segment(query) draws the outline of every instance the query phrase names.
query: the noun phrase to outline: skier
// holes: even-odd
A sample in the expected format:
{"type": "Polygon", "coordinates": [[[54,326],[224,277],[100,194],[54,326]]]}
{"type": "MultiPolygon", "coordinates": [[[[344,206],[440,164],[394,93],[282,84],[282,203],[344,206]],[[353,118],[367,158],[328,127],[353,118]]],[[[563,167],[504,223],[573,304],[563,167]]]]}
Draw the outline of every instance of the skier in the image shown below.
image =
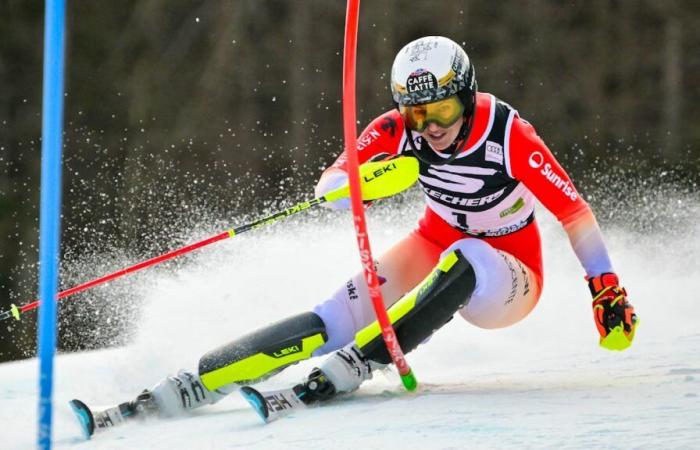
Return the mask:
{"type": "MultiPolygon", "coordinates": [[[[383,296],[404,353],[411,351],[456,314],[475,326],[492,329],[510,326],[526,317],[535,306],[544,287],[540,235],[534,215],[535,198],[559,219],[583,268],[593,297],[592,308],[601,346],[620,351],[631,345],[637,324],[636,316],[615,274],[594,215],[566,173],[533,128],[514,108],[490,94],[478,91],[474,67],[462,47],[446,37],[428,36],[411,42],[398,52],[391,71],[391,90],[395,107],[372,121],[358,139],[359,163],[401,155],[419,158],[420,182],[427,205],[415,231],[404,237],[376,261],[383,296]]],[[[305,404],[327,399],[339,393],[351,392],[372,376],[372,371],[390,363],[361,272],[312,310],[281,321],[225,345],[202,356],[197,372],[181,371],[130,401],[94,415],[96,428],[111,426],[129,417],[148,415],[173,416],[216,402],[239,387],[264,379],[301,360],[334,352],[295,389],[305,404]]],[[[342,153],[331,167],[323,171],[315,192],[319,197],[347,182],[346,159],[342,153]]],[[[335,209],[349,208],[348,198],[328,205],[335,209]]]]}

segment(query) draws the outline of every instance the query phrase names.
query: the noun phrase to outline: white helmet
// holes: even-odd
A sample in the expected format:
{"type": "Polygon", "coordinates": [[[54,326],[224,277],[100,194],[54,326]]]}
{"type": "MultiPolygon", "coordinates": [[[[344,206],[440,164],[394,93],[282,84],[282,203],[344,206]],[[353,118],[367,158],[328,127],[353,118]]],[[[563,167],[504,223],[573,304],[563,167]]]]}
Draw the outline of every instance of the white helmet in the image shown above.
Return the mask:
{"type": "Polygon", "coordinates": [[[443,99],[459,93],[465,107],[465,111],[471,111],[470,105],[473,101],[477,89],[474,70],[473,66],[464,50],[455,42],[447,38],[439,36],[427,36],[411,42],[402,48],[398,53],[393,63],[391,75],[391,89],[394,102],[398,105],[414,105],[428,103],[443,99]]]}
{"type": "Polygon", "coordinates": [[[439,154],[423,141],[417,145],[408,126],[404,127],[408,144],[416,157],[429,164],[448,164],[456,158],[462,145],[467,139],[471,131],[476,104],[477,85],[474,68],[464,50],[455,42],[442,36],[428,36],[410,42],[399,51],[393,63],[391,75],[391,88],[393,100],[398,109],[439,101],[457,94],[464,108],[462,113],[465,119],[456,139],[449,148],[439,154]]]}

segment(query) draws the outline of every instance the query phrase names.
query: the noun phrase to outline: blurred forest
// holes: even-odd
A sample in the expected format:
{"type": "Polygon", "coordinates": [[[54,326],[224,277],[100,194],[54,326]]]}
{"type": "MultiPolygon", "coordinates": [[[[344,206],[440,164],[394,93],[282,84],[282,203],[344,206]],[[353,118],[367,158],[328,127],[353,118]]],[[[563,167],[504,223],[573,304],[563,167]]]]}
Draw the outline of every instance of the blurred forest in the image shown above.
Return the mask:
{"type": "MultiPolygon", "coordinates": [[[[338,0],[138,0],[68,2],[61,288],[65,288],[175,247],[208,217],[219,220],[217,231],[246,215],[309,198],[320,170],[342,150],[341,77],[345,2],[338,0]],[[113,251],[112,263],[99,265],[89,256],[113,251]]],[[[382,0],[361,3],[358,73],[359,127],[392,106],[387,82],[394,55],[405,43],[422,35],[443,34],[463,44],[475,65],[480,90],[493,93],[518,109],[537,129],[587,195],[601,190],[600,176],[612,174],[627,181],[665,178],[694,193],[700,160],[700,2],[691,0],[483,1],[430,1],[382,0]]],[[[0,233],[0,309],[34,300],[37,288],[37,246],[41,139],[43,2],[35,0],[0,0],[0,233]]],[[[105,320],[80,316],[67,304],[61,307],[61,348],[67,350],[119,343],[119,325],[112,339],[96,339],[105,320]],[[75,331],[92,329],[93,335],[75,331]]],[[[21,322],[0,322],[0,361],[33,356],[35,316],[32,312],[21,322]]],[[[602,213],[602,221],[615,218],[602,213]]],[[[590,195],[594,207],[601,205],[590,195]]]]}

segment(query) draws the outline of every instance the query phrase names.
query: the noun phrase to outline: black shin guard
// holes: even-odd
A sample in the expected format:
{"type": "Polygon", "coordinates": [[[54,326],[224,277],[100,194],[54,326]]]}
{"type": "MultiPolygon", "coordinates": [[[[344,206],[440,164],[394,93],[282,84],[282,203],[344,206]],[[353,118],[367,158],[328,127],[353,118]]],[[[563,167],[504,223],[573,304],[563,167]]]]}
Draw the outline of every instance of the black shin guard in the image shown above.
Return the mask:
{"type": "Polygon", "coordinates": [[[282,320],[207,353],[199,360],[199,373],[203,384],[211,391],[232,383],[247,384],[264,379],[280,371],[290,365],[311,357],[312,353],[327,341],[324,323],[316,313],[308,312],[282,320]]]}
{"type": "MultiPolygon", "coordinates": [[[[474,271],[471,265],[457,249],[442,259],[428,277],[410,292],[389,308],[388,314],[396,332],[397,338],[404,353],[410,352],[450,320],[456,312],[468,303],[475,287],[476,280],[474,271]]],[[[370,360],[386,365],[392,361],[382,337],[379,325],[376,321],[356,334],[356,343],[364,356],[370,360]]]]}

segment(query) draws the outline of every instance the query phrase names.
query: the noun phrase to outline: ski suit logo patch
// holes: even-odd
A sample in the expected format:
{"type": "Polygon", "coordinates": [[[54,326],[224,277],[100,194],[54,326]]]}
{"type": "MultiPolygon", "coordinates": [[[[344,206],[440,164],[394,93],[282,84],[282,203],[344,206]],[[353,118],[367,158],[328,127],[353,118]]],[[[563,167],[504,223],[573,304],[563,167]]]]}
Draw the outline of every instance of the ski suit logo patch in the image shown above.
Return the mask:
{"type": "Polygon", "coordinates": [[[544,161],[544,157],[541,153],[536,151],[531,154],[528,161],[530,166],[534,169],[541,167],[544,161]]]}
{"type": "Polygon", "coordinates": [[[490,141],[486,141],[485,150],[485,160],[487,161],[494,162],[499,164],[503,164],[503,158],[504,160],[503,151],[503,147],[499,144],[495,142],[490,141]]]}
{"type": "Polygon", "coordinates": [[[364,150],[368,146],[381,136],[380,132],[375,129],[372,129],[367,133],[360,136],[357,141],[357,150],[360,151],[364,150]]]}
{"type": "Polygon", "coordinates": [[[572,201],[576,201],[579,195],[569,181],[563,178],[556,173],[552,168],[551,163],[546,163],[540,173],[543,176],[566,196],[572,201]]]}
{"type": "Polygon", "coordinates": [[[529,165],[534,169],[538,169],[542,166],[542,170],[539,173],[543,176],[566,196],[572,201],[576,201],[578,197],[578,194],[575,189],[568,180],[555,172],[550,162],[544,163],[544,157],[542,153],[535,151],[530,156],[528,160],[529,165]]]}

